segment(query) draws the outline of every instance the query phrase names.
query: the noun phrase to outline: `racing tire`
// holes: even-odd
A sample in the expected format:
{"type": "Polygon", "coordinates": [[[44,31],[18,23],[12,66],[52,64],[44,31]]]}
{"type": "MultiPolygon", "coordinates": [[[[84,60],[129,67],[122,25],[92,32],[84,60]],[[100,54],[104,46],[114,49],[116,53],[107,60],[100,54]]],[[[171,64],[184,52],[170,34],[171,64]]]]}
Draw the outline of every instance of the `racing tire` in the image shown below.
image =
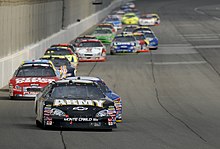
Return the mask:
{"type": "Polygon", "coordinates": [[[16,100],[16,97],[14,96],[9,96],[9,100],[16,100]]]}
{"type": "Polygon", "coordinates": [[[153,48],[148,48],[151,50],[157,50],[159,48],[157,47],[153,48]]]}
{"type": "Polygon", "coordinates": [[[37,119],[36,121],[36,126],[40,128],[43,128],[42,122],[41,124],[37,119]]]}
{"type": "Polygon", "coordinates": [[[110,51],[110,55],[115,55],[115,52],[114,51],[110,51]]]}

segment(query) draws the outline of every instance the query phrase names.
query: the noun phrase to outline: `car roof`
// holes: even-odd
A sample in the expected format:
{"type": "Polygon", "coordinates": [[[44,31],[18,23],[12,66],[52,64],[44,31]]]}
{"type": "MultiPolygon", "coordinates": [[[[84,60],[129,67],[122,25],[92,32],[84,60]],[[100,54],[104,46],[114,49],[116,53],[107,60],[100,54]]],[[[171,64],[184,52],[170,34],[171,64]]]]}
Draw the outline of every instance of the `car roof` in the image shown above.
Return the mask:
{"type": "Polygon", "coordinates": [[[51,61],[49,60],[43,60],[37,59],[39,60],[29,60],[23,61],[22,65],[27,64],[51,64],[51,61]]]}
{"type": "Polygon", "coordinates": [[[85,42],[100,42],[100,40],[96,39],[87,39],[85,40],[81,40],[80,43],[85,42]]]}
{"type": "Polygon", "coordinates": [[[62,79],[64,80],[60,80],[53,82],[56,84],[69,83],[67,84],[76,83],[83,83],[88,84],[92,84],[95,82],[88,80],[82,80],[68,79],[62,79]]]}
{"type": "Polygon", "coordinates": [[[65,79],[72,80],[86,80],[94,81],[98,81],[102,80],[98,77],[82,76],[78,76],[74,77],[69,77],[65,79]]]}

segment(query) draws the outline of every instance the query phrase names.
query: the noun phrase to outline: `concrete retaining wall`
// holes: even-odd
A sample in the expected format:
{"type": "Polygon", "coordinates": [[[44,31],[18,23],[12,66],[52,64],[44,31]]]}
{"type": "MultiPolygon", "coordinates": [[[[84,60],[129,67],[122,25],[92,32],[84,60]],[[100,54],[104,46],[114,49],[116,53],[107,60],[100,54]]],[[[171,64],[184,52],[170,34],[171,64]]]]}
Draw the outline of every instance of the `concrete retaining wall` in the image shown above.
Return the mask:
{"type": "Polygon", "coordinates": [[[30,45],[24,48],[24,50],[16,52],[16,53],[6,57],[0,59],[0,88],[1,88],[6,85],[14,72],[21,63],[22,61],[30,59],[36,59],[42,56],[46,48],[53,44],[60,43],[68,42],[87,30],[92,26],[98,23],[99,22],[109,13],[115,8],[121,4],[123,0],[116,0],[109,5],[109,6],[102,10],[97,12],[98,13],[93,14],[86,18],[82,20],[66,27],[65,26],[65,30],[62,30],[45,39],[41,41],[36,44],[30,45]]]}

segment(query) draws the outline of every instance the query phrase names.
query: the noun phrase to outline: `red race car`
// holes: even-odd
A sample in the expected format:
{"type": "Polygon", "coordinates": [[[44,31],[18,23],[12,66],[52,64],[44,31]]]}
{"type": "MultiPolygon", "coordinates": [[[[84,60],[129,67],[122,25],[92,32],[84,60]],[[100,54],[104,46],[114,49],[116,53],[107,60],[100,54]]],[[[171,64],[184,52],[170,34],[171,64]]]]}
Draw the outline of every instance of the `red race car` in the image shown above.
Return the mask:
{"type": "Polygon", "coordinates": [[[31,61],[27,61],[23,62],[20,66],[15,72],[12,78],[10,79],[9,84],[9,98],[12,99],[34,99],[39,92],[46,86],[50,83],[50,82],[59,80],[60,74],[58,70],[57,71],[51,61],[45,60],[33,60],[31,61]]]}

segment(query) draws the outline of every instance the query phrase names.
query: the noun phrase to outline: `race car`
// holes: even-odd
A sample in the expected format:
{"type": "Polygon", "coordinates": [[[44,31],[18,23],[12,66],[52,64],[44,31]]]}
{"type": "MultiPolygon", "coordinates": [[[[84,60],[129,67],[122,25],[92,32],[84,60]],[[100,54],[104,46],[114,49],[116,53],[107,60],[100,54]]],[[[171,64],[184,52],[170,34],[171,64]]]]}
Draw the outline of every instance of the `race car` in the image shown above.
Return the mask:
{"type": "Polygon", "coordinates": [[[30,61],[24,61],[15,72],[12,78],[10,79],[9,84],[9,98],[12,99],[34,99],[37,94],[46,86],[52,81],[56,81],[60,79],[60,74],[58,70],[56,70],[52,62],[47,60],[32,60],[30,61]]]}
{"type": "Polygon", "coordinates": [[[55,44],[50,46],[53,47],[63,47],[70,48],[73,52],[75,55],[75,47],[71,44],[66,43],[62,43],[60,44],[55,44]]]}
{"type": "Polygon", "coordinates": [[[141,12],[137,9],[132,9],[130,8],[125,10],[124,9],[125,13],[134,13],[138,18],[141,14],[141,12]]]}
{"type": "Polygon", "coordinates": [[[132,34],[135,29],[139,27],[138,25],[129,25],[125,27],[124,28],[122,31],[122,33],[127,34],[132,34]]]}
{"type": "Polygon", "coordinates": [[[48,48],[44,54],[44,55],[48,55],[51,56],[49,55],[56,56],[64,56],[70,61],[72,66],[77,69],[78,63],[78,58],[76,54],[76,53],[73,52],[70,48],[66,47],[51,47],[49,48],[48,48]]]}
{"type": "Polygon", "coordinates": [[[156,14],[146,14],[142,15],[139,19],[139,25],[143,25],[152,26],[159,25],[160,23],[160,19],[158,15],[156,14]]]}
{"type": "Polygon", "coordinates": [[[121,97],[117,94],[112,91],[106,84],[103,80],[97,77],[92,77],[82,76],[79,76],[75,77],[69,77],[65,79],[76,80],[78,79],[83,80],[87,80],[95,82],[97,85],[105,95],[113,101],[114,101],[116,110],[116,122],[122,122],[122,104],[121,97]]]}
{"type": "Polygon", "coordinates": [[[156,50],[158,47],[158,39],[154,33],[150,28],[146,27],[141,27],[136,29],[132,32],[134,33],[139,32],[139,33],[143,33],[148,41],[149,41],[148,48],[151,50],[156,50]]]}
{"type": "Polygon", "coordinates": [[[112,41],[115,35],[115,33],[113,33],[111,29],[105,28],[99,28],[101,29],[97,29],[91,34],[94,36],[103,43],[106,44],[110,44],[112,41]]]}
{"type": "Polygon", "coordinates": [[[134,36],[137,41],[138,39],[141,48],[137,50],[139,51],[136,52],[149,52],[149,47],[148,49],[149,41],[145,36],[143,33],[140,33],[136,32],[138,33],[133,33],[133,37],[134,36]]]}
{"type": "Polygon", "coordinates": [[[123,15],[122,19],[122,23],[127,25],[132,24],[138,24],[139,19],[135,13],[125,13],[127,14],[123,15]]]}
{"type": "Polygon", "coordinates": [[[110,29],[111,29],[113,33],[116,33],[117,31],[112,24],[108,23],[101,23],[103,24],[98,24],[96,28],[97,29],[107,29],[105,28],[110,29]]]}
{"type": "Polygon", "coordinates": [[[135,4],[132,2],[128,2],[124,5],[126,5],[130,8],[134,9],[135,8],[135,4]]]}
{"type": "Polygon", "coordinates": [[[89,129],[100,129],[111,130],[116,127],[116,110],[113,101],[104,95],[97,85],[97,84],[92,81],[82,80],[61,80],[50,83],[46,88],[45,86],[44,90],[40,93],[39,93],[35,99],[36,125],[41,128],[45,129],[54,128],[66,128],[89,129]]]}
{"type": "Polygon", "coordinates": [[[119,18],[120,22],[122,20],[122,16],[126,13],[122,10],[120,10],[113,12],[114,14],[115,15],[119,18]]]}
{"type": "Polygon", "coordinates": [[[124,11],[124,10],[129,9],[130,9],[129,5],[124,4],[120,6],[120,9],[124,11]]]}
{"type": "Polygon", "coordinates": [[[94,39],[95,39],[97,38],[91,35],[82,35],[84,36],[80,36],[76,38],[73,42],[70,42],[76,47],[77,47],[79,43],[83,40],[94,39]]]}
{"type": "Polygon", "coordinates": [[[111,45],[110,52],[111,55],[113,55],[117,53],[137,53],[138,49],[140,49],[140,47],[139,43],[134,37],[132,34],[119,34],[121,35],[117,35],[114,39],[111,45]]]}
{"type": "Polygon", "coordinates": [[[90,40],[85,40],[81,41],[76,49],[77,55],[78,53],[79,61],[82,62],[101,62],[106,61],[106,48],[102,43],[101,41],[96,39],[97,40],[92,39],[90,40]]]}
{"type": "Polygon", "coordinates": [[[114,28],[118,31],[118,30],[122,29],[122,24],[118,17],[115,17],[111,15],[108,16],[108,17],[104,19],[103,23],[109,23],[113,24],[114,28]]]}
{"type": "Polygon", "coordinates": [[[76,76],[76,74],[77,70],[73,67],[68,59],[64,56],[59,56],[45,55],[41,58],[39,59],[46,60],[50,60],[54,65],[56,69],[60,71],[61,77],[61,78],[72,77],[76,76]]]}

